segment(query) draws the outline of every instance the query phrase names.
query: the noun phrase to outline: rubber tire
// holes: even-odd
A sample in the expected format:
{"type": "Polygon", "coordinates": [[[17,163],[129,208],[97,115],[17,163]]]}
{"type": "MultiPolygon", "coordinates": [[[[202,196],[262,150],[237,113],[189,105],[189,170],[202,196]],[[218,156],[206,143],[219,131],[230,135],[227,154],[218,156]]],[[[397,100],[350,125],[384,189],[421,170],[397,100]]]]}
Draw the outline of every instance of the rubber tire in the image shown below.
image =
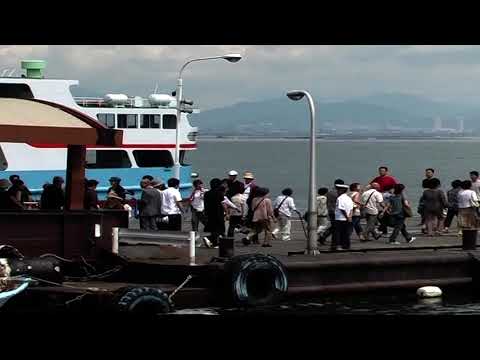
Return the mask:
{"type": "Polygon", "coordinates": [[[245,307],[251,307],[269,305],[275,304],[281,301],[288,291],[288,279],[286,270],[282,263],[274,257],[270,255],[258,254],[247,254],[234,257],[225,264],[225,278],[223,283],[224,293],[229,302],[236,306],[245,307]],[[249,284],[263,284],[263,290],[259,296],[249,289],[249,284]],[[258,277],[253,279],[249,278],[253,271],[259,270],[268,275],[262,279],[258,277]]]}
{"type": "Polygon", "coordinates": [[[168,313],[173,311],[173,305],[167,294],[158,288],[144,287],[126,287],[118,290],[113,302],[115,312],[129,313],[150,314],[152,315],[168,313]]]}

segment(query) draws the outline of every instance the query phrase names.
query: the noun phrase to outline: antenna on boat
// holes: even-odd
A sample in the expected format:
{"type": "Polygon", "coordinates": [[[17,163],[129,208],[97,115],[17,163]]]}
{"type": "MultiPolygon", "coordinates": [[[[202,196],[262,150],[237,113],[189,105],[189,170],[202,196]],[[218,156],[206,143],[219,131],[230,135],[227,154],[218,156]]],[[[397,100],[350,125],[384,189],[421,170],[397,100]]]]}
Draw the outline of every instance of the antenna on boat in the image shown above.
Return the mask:
{"type": "Polygon", "coordinates": [[[158,89],[158,83],[156,83],[154,91],[154,94],[156,94],[158,89]]]}
{"type": "Polygon", "coordinates": [[[3,77],[7,74],[6,73],[11,69],[6,68],[8,69],[4,69],[1,75],[0,76],[3,77]]]}
{"type": "Polygon", "coordinates": [[[9,74],[8,77],[12,77],[16,71],[15,67],[9,74]]]}

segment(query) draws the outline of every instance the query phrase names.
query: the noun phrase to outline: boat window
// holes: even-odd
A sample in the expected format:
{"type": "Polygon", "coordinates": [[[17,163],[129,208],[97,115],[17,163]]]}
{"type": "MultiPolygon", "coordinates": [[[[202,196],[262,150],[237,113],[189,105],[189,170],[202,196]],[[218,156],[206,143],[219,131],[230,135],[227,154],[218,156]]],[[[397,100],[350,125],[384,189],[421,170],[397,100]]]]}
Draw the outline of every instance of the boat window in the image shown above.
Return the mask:
{"type": "Polygon", "coordinates": [[[163,115],[163,129],[176,129],[176,115],[168,114],[167,115],[163,115]]]}
{"type": "Polygon", "coordinates": [[[143,128],[160,128],[161,117],[160,115],[150,114],[142,114],[141,117],[140,127],[143,128]]]}
{"type": "Polygon", "coordinates": [[[118,114],[117,116],[118,128],[137,128],[137,115],[135,114],[118,114]]]}
{"type": "Polygon", "coordinates": [[[100,123],[101,123],[108,128],[115,128],[115,114],[105,113],[100,113],[96,115],[98,116],[97,117],[100,123]]]}
{"type": "Polygon", "coordinates": [[[170,151],[166,150],[134,150],[133,155],[137,163],[138,167],[173,167],[173,159],[170,151]]]}
{"type": "Polygon", "coordinates": [[[187,164],[185,160],[186,156],[186,155],[188,151],[182,150],[180,150],[179,157],[179,161],[181,165],[189,165],[191,164],[187,164]]]}
{"type": "Polygon", "coordinates": [[[34,97],[32,92],[29,86],[25,84],[8,84],[2,83],[4,84],[0,84],[0,97],[12,98],[29,99],[33,99],[34,97]]]}
{"type": "Polygon", "coordinates": [[[87,150],[86,155],[86,168],[91,168],[95,169],[100,168],[131,168],[131,163],[127,153],[125,150],[87,150]]]}

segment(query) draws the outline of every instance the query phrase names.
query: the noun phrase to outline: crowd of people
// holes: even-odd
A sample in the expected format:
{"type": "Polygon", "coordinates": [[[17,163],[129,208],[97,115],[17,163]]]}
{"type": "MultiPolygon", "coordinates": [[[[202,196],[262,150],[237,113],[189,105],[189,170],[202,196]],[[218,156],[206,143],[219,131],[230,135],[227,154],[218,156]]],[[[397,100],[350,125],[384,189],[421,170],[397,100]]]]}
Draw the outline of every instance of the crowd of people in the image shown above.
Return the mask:
{"type": "Polygon", "coordinates": [[[256,185],[254,174],[246,170],[243,175],[243,182],[238,179],[238,171],[231,170],[223,180],[217,178],[211,179],[209,189],[205,188],[203,182],[198,178],[193,181],[194,188],[186,203],[191,207],[192,215],[192,231],[198,231],[199,223],[204,224],[204,231],[211,234],[202,239],[207,247],[217,247],[220,238],[225,236],[233,238],[236,232],[240,232],[245,235],[242,240],[244,245],[259,244],[259,236],[263,235],[262,247],[271,247],[273,238],[278,238],[286,241],[290,240],[291,220],[292,212],[297,211],[292,197],[293,191],[289,188],[284,189],[281,194],[273,202],[269,197],[270,189],[256,185]],[[228,221],[228,228],[225,227],[228,221]]]}
{"type": "MultiPolygon", "coordinates": [[[[43,190],[39,201],[34,201],[31,192],[19,175],[13,175],[6,179],[0,179],[0,209],[5,210],[23,210],[37,208],[44,210],[63,210],[65,205],[65,198],[64,179],[59,176],[54,176],[51,183],[47,183],[43,186],[43,190]]],[[[121,179],[117,177],[112,177],[109,179],[111,185],[107,192],[107,199],[103,202],[99,201],[96,189],[99,181],[92,179],[85,179],[84,209],[89,210],[93,210],[101,208],[112,209],[128,209],[129,207],[126,201],[126,195],[129,194],[133,195],[133,192],[126,190],[120,185],[121,179]]]]}
{"type": "MultiPolygon", "coordinates": [[[[295,206],[292,189],[286,188],[272,201],[269,196],[269,189],[257,185],[252,171],[243,172],[243,181],[238,180],[238,171],[230,170],[224,179],[215,178],[210,180],[208,190],[196,174],[192,174],[193,190],[188,198],[182,198],[179,188],[180,180],[171,177],[165,185],[162,180],[146,175],[140,180],[141,195],[136,204],[141,229],[152,231],[159,230],[182,230],[182,214],[190,210],[192,230],[198,232],[200,223],[209,235],[202,239],[207,247],[217,247],[221,237],[234,237],[236,232],[244,234],[242,241],[245,245],[259,244],[259,236],[263,237],[262,247],[271,247],[273,238],[289,242],[291,238],[291,220],[295,213],[300,215],[295,206]]],[[[359,241],[365,242],[379,239],[387,235],[389,244],[400,244],[397,240],[400,232],[408,244],[416,239],[408,231],[405,223],[406,218],[414,216],[411,206],[404,193],[406,187],[397,181],[384,165],[378,169],[379,174],[365,185],[355,182],[348,185],[341,179],[335,179],[332,190],[324,187],[318,189],[317,204],[318,242],[320,246],[327,245],[329,237],[331,250],[344,250],[350,248],[352,234],[356,233],[359,241]],[[389,236],[387,228],[393,228],[389,236]],[[366,223],[361,226],[362,218],[366,223]]],[[[480,180],[478,171],[471,171],[469,180],[454,180],[446,193],[442,190],[440,180],[435,177],[435,169],[427,168],[422,183],[423,192],[416,210],[420,216],[422,232],[428,236],[438,236],[449,232],[453,219],[457,217],[459,229],[476,229],[479,222],[480,192],[480,180]]],[[[101,208],[131,210],[126,197],[134,193],[122,187],[120,178],[114,176],[109,179],[110,183],[105,201],[100,202],[96,190],[98,183],[95,179],[85,180],[84,208],[89,211],[101,208]]],[[[29,189],[17,174],[7,179],[0,179],[0,208],[12,210],[28,209],[36,204],[29,189]]],[[[64,179],[56,175],[50,184],[45,184],[39,204],[41,210],[62,210],[65,204],[64,179]]]]}
{"type": "MultiPolygon", "coordinates": [[[[335,180],[333,189],[322,188],[318,190],[317,202],[318,230],[318,241],[320,245],[325,245],[328,237],[331,237],[331,250],[342,250],[349,249],[353,232],[357,234],[359,240],[363,242],[379,239],[383,236],[388,236],[388,244],[400,244],[397,239],[400,232],[408,244],[416,240],[407,230],[405,222],[407,217],[412,217],[414,212],[404,193],[406,187],[389,174],[387,167],[383,166],[378,169],[380,174],[363,187],[358,182],[347,185],[340,179],[335,180]],[[365,229],[359,224],[362,217],[366,222],[365,229]],[[393,229],[389,237],[388,232],[389,227],[393,229]]],[[[423,192],[419,200],[417,211],[421,218],[421,232],[427,236],[433,237],[448,233],[454,217],[458,218],[458,227],[460,232],[464,229],[476,230],[480,221],[479,203],[480,195],[480,180],[478,171],[471,171],[469,180],[454,180],[451,184],[451,188],[446,193],[442,190],[440,180],[434,176],[435,172],[434,168],[427,168],[425,172],[425,177],[422,182],[423,192]]]]}

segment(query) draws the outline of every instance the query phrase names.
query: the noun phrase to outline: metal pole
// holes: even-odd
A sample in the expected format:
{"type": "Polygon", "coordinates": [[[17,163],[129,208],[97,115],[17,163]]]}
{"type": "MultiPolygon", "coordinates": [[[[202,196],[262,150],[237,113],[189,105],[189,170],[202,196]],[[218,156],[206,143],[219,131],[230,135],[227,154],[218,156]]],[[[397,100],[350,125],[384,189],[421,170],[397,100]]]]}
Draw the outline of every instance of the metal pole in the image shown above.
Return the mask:
{"type": "Polygon", "coordinates": [[[175,152],[173,172],[173,177],[180,180],[180,172],[179,153],[180,149],[179,138],[179,131],[181,115],[181,107],[182,93],[183,81],[180,74],[177,82],[176,97],[177,104],[176,127],[176,135],[175,152]]]}
{"type": "Polygon", "coordinates": [[[317,243],[317,217],[316,194],[316,164],[315,160],[316,156],[316,140],[315,113],[314,101],[312,97],[308,92],[304,92],[308,100],[310,111],[310,163],[309,186],[308,213],[309,213],[308,222],[308,240],[306,254],[315,255],[319,253],[317,243]]]}
{"type": "Polygon", "coordinates": [[[187,65],[193,62],[207,60],[223,58],[221,56],[212,57],[200,58],[187,61],[180,69],[177,83],[176,96],[177,105],[176,128],[175,154],[174,158],[173,177],[180,180],[180,169],[179,156],[180,148],[179,129],[181,121],[181,105],[182,97],[183,83],[182,74],[187,65]]]}
{"type": "Polygon", "coordinates": [[[194,231],[190,231],[189,236],[189,264],[191,265],[195,265],[195,258],[196,232],[194,231]]]}

